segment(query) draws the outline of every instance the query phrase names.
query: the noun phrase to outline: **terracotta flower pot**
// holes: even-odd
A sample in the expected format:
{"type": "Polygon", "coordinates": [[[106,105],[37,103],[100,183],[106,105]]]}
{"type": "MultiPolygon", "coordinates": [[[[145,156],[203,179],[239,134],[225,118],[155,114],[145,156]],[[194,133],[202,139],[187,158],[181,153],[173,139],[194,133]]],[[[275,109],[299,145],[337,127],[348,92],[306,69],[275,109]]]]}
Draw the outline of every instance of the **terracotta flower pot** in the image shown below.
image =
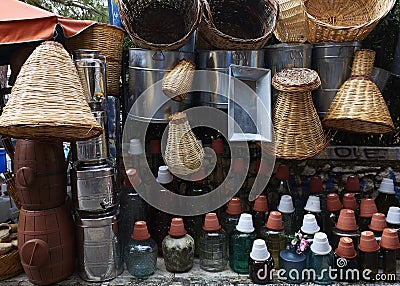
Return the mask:
{"type": "Polygon", "coordinates": [[[210,232],[213,231],[217,231],[221,229],[221,225],[220,224],[217,216],[216,213],[207,213],[205,219],[203,227],[203,230],[210,232]]]}
{"type": "Polygon", "coordinates": [[[146,240],[150,238],[150,235],[148,231],[147,225],[145,221],[136,221],[135,223],[133,232],[131,237],[132,237],[133,240],[140,241],[146,240]]]}
{"type": "Polygon", "coordinates": [[[347,209],[356,210],[358,207],[358,205],[356,201],[355,194],[353,193],[345,193],[343,197],[343,208],[347,209]]]}
{"type": "Polygon", "coordinates": [[[381,213],[374,213],[371,220],[369,227],[370,230],[378,232],[382,232],[387,226],[386,219],[385,215],[381,213]]]}
{"type": "Polygon", "coordinates": [[[362,199],[360,205],[360,217],[369,218],[373,216],[373,214],[378,212],[377,207],[375,203],[374,199],[366,198],[364,199],[362,199]]]}
{"type": "Polygon", "coordinates": [[[271,230],[280,230],[284,229],[284,227],[282,221],[282,214],[278,211],[272,211],[270,214],[266,223],[266,227],[271,230]]]}
{"type": "Polygon", "coordinates": [[[172,237],[180,237],[184,236],[187,232],[184,225],[183,220],[182,218],[173,218],[171,222],[170,228],[168,234],[172,237]]]}
{"type": "Polygon", "coordinates": [[[347,179],[346,184],[344,190],[347,192],[360,192],[360,186],[359,179],[357,175],[351,175],[347,177],[347,179]]]}
{"type": "Polygon", "coordinates": [[[335,251],[336,254],[340,257],[342,257],[348,259],[352,259],[356,257],[357,255],[357,253],[354,248],[354,244],[352,239],[348,237],[341,237],[339,242],[338,247],[335,251]]]}
{"type": "Polygon", "coordinates": [[[380,247],[372,231],[362,231],[361,234],[360,243],[358,247],[361,251],[366,252],[374,252],[379,250],[381,248],[380,247]]]}
{"type": "Polygon", "coordinates": [[[356,221],[355,215],[353,210],[347,209],[342,209],[339,216],[338,221],[336,224],[336,228],[343,231],[356,231],[358,228],[356,221]]]}
{"type": "Polygon", "coordinates": [[[265,212],[268,211],[268,203],[267,199],[265,195],[259,195],[254,202],[253,209],[255,211],[261,212],[265,212]]]}
{"type": "Polygon", "coordinates": [[[226,213],[230,215],[239,215],[242,213],[242,209],[240,199],[236,197],[233,197],[229,202],[227,208],[226,213]]]}
{"type": "Polygon", "coordinates": [[[212,148],[216,154],[222,154],[224,153],[224,149],[223,140],[219,138],[215,139],[213,139],[212,142],[212,148]]]}
{"type": "Polygon", "coordinates": [[[342,209],[342,204],[340,201],[338,194],[334,193],[330,193],[328,194],[327,195],[327,210],[331,212],[340,211],[338,210],[342,209]]]}
{"type": "Polygon", "coordinates": [[[309,193],[324,193],[324,190],[322,181],[321,177],[317,176],[315,176],[311,178],[310,183],[309,189],[309,193]]]}
{"type": "Polygon", "coordinates": [[[385,228],[383,231],[382,238],[380,244],[381,247],[387,249],[391,250],[395,250],[400,249],[400,244],[398,235],[397,230],[389,228],[385,228]]]}
{"type": "Polygon", "coordinates": [[[278,166],[275,177],[280,180],[289,180],[289,166],[284,164],[282,164],[278,166]]]}

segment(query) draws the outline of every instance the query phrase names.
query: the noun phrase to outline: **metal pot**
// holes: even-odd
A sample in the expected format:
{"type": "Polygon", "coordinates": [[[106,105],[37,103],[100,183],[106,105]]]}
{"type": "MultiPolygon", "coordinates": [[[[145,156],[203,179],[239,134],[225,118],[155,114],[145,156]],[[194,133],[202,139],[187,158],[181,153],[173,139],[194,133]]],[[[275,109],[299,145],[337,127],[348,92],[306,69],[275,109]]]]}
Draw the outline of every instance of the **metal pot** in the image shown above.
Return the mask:
{"type": "Polygon", "coordinates": [[[313,98],[314,104],[319,116],[323,119],[334,97],[341,86],[351,75],[351,68],[354,52],[361,47],[361,42],[328,42],[326,43],[313,44],[312,59],[312,68],[318,72],[321,80],[321,87],[313,92],[313,98]]]}
{"type": "Polygon", "coordinates": [[[79,274],[82,279],[93,282],[111,280],[123,272],[122,247],[118,230],[118,213],[115,211],[99,216],[84,217],[77,213],[75,217],[77,245],[79,265],[79,274]]]}
{"type": "Polygon", "coordinates": [[[81,49],[73,51],[73,57],[75,65],[77,69],[80,80],[88,102],[90,103],[97,102],[101,102],[105,101],[106,97],[106,61],[105,57],[100,55],[98,50],[90,50],[81,49]]]}
{"type": "Polygon", "coordinates": [[[176,51],[154,51],[134,48],[129,50],[129,95],[124,99],[126,111],[130,117],[140,121],[159,123],[167,123],[169,115],[186,109],[190,104],[190,97],[181,102],[170,100],[167,96],[162,93],[161,88],[156,88],[151,87],[157,82],[163,79],[164,74],[172,70],[178,62],[184,58],[193,61],[195,60],[195,54],[191,53],[176,51]],[[142,94],[146,89],[151,88],[146,94],[146,99],[142,98],[138,103],[134,105],[135,102],[142,94]],[[132,105],[134,107],[131,111],[132,105]]]}
{"type": "Polygon", "coordinates": [[[72,183],[71,187],[72,191],[72,198],[75,209],[80,211],[95,212],[102,212],[116,208],[118,204],[118,193],[116,189],[116,179],[115,168],[107,164],[94,166],[79,165],[78,163],[71,170],[71,179],[72,183]]]}
{"type": "Polygon", "coordinates": [[[76,141],[76,151],[73,152],[77,154],[74,159],[78,161],[89,162],[104,162],[109,156],[108,131],[107,119],[105,111],[91,111],[96,120],[100,125],[103,129],[103,133],[98,137],[84,141],[76,141]]]}
{"type": "MultiPolygon", "coordinates": [[[[228,98],[226,97],[228,94],[228,81],[219,77],[217,73],[229,74],[229,68],[231,64],[252,67],[264,67],[264,50],[253,50],[255,51],[247,50],[236,51],[216,50],[199,50],[197,53],[196,68],[200,70],[214,71],[215,75],[216,88],[214,92],[200,92],[200,96],[196,96],[196,100],[193,101],[194,105],[212,106],[221,109],[228,109],[228,98]]],[[[205,83],[200,86],[207,88],[207,83],[205,83]]]]}

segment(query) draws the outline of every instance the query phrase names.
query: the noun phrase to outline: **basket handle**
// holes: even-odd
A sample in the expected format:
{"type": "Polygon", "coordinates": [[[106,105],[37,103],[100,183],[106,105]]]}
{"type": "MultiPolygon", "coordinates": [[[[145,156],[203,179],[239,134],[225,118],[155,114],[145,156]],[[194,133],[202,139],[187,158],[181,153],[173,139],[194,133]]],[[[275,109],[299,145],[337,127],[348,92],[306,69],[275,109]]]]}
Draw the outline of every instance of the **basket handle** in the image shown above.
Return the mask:
{"type": "Polygon", "coordinates": [[[207,0],[202,0],[203,12],[203,14],[205,18],[206,22],[208,22],[212,24],[214,27],[212,13],[211,14],[211,9],[207,0]]]}
{"type": "Polygon", "coordinates": [[[165,60],[165,56],[162,51],[157,51],[152,55],[152,59],[155,61],[163,61],[165,60]]]}

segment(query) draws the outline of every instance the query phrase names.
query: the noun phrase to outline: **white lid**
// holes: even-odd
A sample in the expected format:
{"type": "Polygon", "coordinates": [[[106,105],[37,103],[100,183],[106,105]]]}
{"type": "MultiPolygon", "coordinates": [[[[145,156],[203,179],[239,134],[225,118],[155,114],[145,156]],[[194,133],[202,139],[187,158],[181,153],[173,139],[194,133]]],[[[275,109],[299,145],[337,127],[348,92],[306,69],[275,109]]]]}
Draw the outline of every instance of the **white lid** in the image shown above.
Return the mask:
{"type": "Polygon", "coordinates": [[[388,178],[383,178],[383,179],[378,190],[379,192],[387,194],[395,194],[394,185],[394,183],[392,179],[388,178]]]}
{"type": "Polygon", "coordinates": [[[270,254],[266,245],[266,244],[265,240],[261,239],[256,239],[255,241],[254,239],[252,250],[250,254],[250,256],[253,260],[258,261],[263,261],[267,260],[270,256],[270,254]]]}
{"type": "Polygon", "coordinates": [[[168,166],[160,166],[158,170],[158,175],[156,181],[161,184],[167,184],[173,181],[173,177],[169,171],[169,170],[168,166]]]}
{"type": "Polygon", "coordinates": [[[251,215],[246,213],[242,213],[240,216],[236,229],[237,230],[244,233],[250,233],[254,232],[255,229],[253,225],[252,217],[251,215]]]}
{"type": "Polygon", "coordinates": [[[398,207],[393,207],[393,206],[389,208],[386,218],[386,222],[390,223],[391,224],[400,224],[400,208],[398,207]]]}
{"type": "Polygon", "coordinates": [[[289,195],[283,195],[280,200],[280,202],[278,206],[278,210],[282,213],[292,213],[295,211],[292,199],[293,198],[289,195]]]}
{"type": "Polygon", "coordinates": [[[312,214],[306,214],[305,216],[304,214],[303,223],[301,229],[302,232],[306,234],[313,234],[317,233],[320,229],[320,228],[317,223],[315,216],[312,214]]]}
{"type": "Polygon", "coordinates": [[[303,208],[307,211],[318,213],[322,212],[321,211],[320,202],[320,198],[316,196],[309,196],[308,200],[307,201],[306,206],[303,208]]]}
{"type": "Polygon", "coordinates": [[[128,153],[132,155],[137,155],[144,154],[143,147],[139,139],[131,139],[130,142],[128,153]]]}
{"type": "Polygon", "coordinates": [[[313,242],[311,245],[311,251],[318,255],[326,255],[330,253],[332,249],[332,248],[330,245],[326,234],[322,232],[317,232],[314,236],[313,242]]]}

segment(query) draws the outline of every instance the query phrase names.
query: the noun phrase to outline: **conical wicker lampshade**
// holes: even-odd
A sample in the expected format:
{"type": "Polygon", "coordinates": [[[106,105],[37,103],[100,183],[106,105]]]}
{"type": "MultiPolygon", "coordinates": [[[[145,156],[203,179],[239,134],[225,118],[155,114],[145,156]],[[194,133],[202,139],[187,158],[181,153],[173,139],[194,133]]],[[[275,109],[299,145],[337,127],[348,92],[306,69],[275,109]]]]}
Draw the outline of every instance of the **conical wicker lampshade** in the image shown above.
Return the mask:
{"type": "Polygon", "coordinates": [[[375,52],[371,50],[360,50],[355,53],[352,69],[352,75],[341,87],[334,98],[329,108],[323,121],[325,127],[336,129],[347,132],[373,134],[382,134],[394,132],[394,125],[385,101],[378,87],[371,81],[370,76],[372,72],[375,56],[375,52]]]}
{"type": "Polygon", "coordinates": [[[93,116],[85,98],[78,74],[70,56],[58,42],[44,42],[37,48],[33,52],[22,67],[11,93],[10,98],[0,117],[0,134],[15,138],[42,140],[67,141],[85,140],[96,137],[102,133],[102,129],[93,116]]]}
{"type": "Polygon", "coordinates": [[[273,111],[273,122],[275,137],[275,147],[276,157],[288,159],[303,159],[315,156],[325,149],[328,145],[329,141],[323,130],[322,125],[312,101],[311,91],[317,88],[321,83],[317,72],[304,68],[293,68],[291,69],[286,69],[278,73],[273,77],[272,84],[279,92],[273,111]]]}
{"type": "Polygon", "coordinates": [[[170,118],[168,136],[167,144],[164,158],[171,172],[180,175],[188,175],[193,173],[199,169],[202,163],[204,155],[204,152],[197,139],[191,129],[186,114],[182,112],[171,115],[170,118]]]}

